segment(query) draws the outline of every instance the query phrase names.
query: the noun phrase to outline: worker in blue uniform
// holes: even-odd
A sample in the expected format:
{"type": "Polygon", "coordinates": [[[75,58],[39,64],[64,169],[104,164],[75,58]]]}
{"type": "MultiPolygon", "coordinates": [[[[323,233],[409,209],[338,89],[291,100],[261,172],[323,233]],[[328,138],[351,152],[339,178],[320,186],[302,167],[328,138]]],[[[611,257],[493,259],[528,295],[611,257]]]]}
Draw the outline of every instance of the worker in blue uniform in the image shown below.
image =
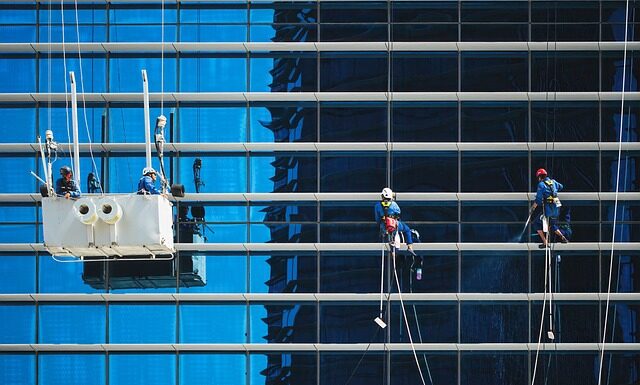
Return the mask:
{"type": "MultiPolygon", "coordinates": [[[[530,211],[532,214],[539,205],[542,209],[542,219],[540,223],[547,222],[549,234],[555,234],[562,243],[568,243],[567,239],[562,233],[558,225],[558,220],[560,208],[562,206],[557,194],[563,189],[563,185],[555,180],[550,178],[544,168],[537,169],[536,175],[538,182],[535,202],[532,206],[530,211]]],[[[548,246],[549,241],[545,235],[544,224],[536,230],[542,242],[539,248],[544,248],[548,246]]]]}
{"type": "Polygon", "coordinates": [[[397,203],[393,200],[393,191],[389,188],[385,187],[382,191],[381,196],[381,201],[376,203],[375,208],[375,220],[380,226],[380,232],[382,236],[386,235],[388,233],[392,233],[397,230],[403,234],[406,243],[410,252],[413,253],[413,242],[411,229],[404,222],[400,221],[401,210],[397,203]]]}
{"type": "Polygon", "coordinates": [[[56,194],[66,199],[75,198],[79,198],[81,194],[78,186],[73,178],[73,174],[71,168],[68,166],[64,166],[60,168],[61,178],[56,180],[56,194]]]}
{"type": "Polygon", "coordinates": [[[142,172],[143,174],[138,183],[137,192],[138,195],[146,195],[144,194],[159,195],[163,193],[155,187],[155,183],[157,176],[157,172],[151,167],[145,167],[142,172]]]}

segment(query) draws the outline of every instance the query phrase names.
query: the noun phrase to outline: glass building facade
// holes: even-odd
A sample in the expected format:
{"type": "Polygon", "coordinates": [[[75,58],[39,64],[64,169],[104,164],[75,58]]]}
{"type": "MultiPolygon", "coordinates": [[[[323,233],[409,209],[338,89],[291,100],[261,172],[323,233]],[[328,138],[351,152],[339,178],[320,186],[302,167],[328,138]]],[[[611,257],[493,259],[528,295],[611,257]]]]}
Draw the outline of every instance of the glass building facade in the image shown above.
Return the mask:
{"type": "MultiPolygon", "coordinates": [[[[3,1],[0,5],[0,164],[4,177],[0,190],[0,384],[50,384],[389,385],[421,383],[392,274],[386,267],[384,309],[389,328],[377,328],[382,245],[372,211],[383,186],[396,190],[404,221],[422,234],[415,250],[424,257],[423,280],[416,281],[403,255],[397,266],[411,330],[426,384],[492,385],[509,384],[597,384],[611,257],[613,269],[602,384],[631,384],[640,381],[640,343],[638,333],[640,249],[638,175],[638,83],[637,2],[630,0],[627,59],[624,63],[625,1],[87,1],[36,1],[3,1]],[[74,71],[79,87],[82,191],[89,171],[96,175],[107,193],[132,193],[145,164],[141,69],[149,74],[152,118],[161,113],[168,117],[165,165],[171,181],[184,184],[188,194],[176,204],[178,252],[174,261],[57,263],[43,249],[43,228],[38,183],[28,172],[43,172],[36,139],[50,128],[60,144],[69,142],[68,71],[74,71]],[[572,243],[554,247],[551,267],[555,340],[538,347],[545,278],[545,258],[530,231],[520,236],[537,183],[531,173],[541,166],[566,187],[559,197],[571,211],[572,243]],[[205,224],[198,244],[186,229],[200,216],[205,224]],[[621,137],[619,201],[615,204],[619,141],[621,137]],[[611,246],[615,206],[617,223],[615,244],[611,246]],[[190,209],[186,217],[178,215],[181,206],[190,209]],[[195,176],[195,159],[202,161],[195,176]]],[[[54,168],[70,163],[67,147],[62,144],[54,168]]]]}

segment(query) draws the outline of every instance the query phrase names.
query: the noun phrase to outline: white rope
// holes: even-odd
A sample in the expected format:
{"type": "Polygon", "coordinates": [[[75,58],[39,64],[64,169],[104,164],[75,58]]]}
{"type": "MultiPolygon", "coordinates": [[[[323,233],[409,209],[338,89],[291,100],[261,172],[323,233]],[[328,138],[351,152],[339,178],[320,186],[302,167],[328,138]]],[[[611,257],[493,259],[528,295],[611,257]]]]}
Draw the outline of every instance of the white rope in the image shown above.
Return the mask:
{"type": "MultiPolygon", "coordinates": [[[[71,135],[69,121],[69,92],[67,80],[66,52],[65,39],[65,33],[64,10],[64,0],[60,0],[61,12],[61,21],[62,41],[63,67],[63,74],[65,94],[65,120],[67,135],[67,140],[71,143],[71,135]]],[[[72,151],[69,151],[70,164],[73,164],[73,158],[72,151]]]]}
{"type": "Polygon", "coordinates": [[[164,115],[164,44],[165,14],[164,16],[165,11],[165,7],[164,0],[161,0],[161,104],[160,102],[161,108],[161,115],[164,115]]]}
{"type": "MultiPolygon", "coordinates": [[[[545,246],[545,260],[544,267],[545,265],[544,278],[544,285],[543,304],[542,308],[538,339],[536,349],[536,353],[534,363],[534,369],[533,369],[531,385],[534,385],[536,377],[538,363],[543,331],[545,315],[547,294],[548,280],[549,276],[548,269],[549,265],[547,262],[547,256],[550,250],[545,246]]],[[[548,230],[545,234],[548,243],[548,230]]],[[[542,209],[544,213],[544,204],[542,209]]]]}
{"type": "MultiPolygon", "coordinates": [[[[423,341],[418,318],[415,305],[412,305],[417,330],[419,339],[419,341],[422,345],[423,341]]],[[[423,359],[426,367],[427,373],[428,376],[431,384],[433,385],[433,380],[428,362],[427,357],[425,353],[423,353],[423,359]]]]}
{"type": "Polygon", "coordinates": [[[384,259],[385,253],[385,243],[383,242],[380,244],[382,245],[381,252],[381,269],[380,290],[380,298],[379,315],[380,319],[382,319],[383,311],[383,307],[384,285],[384,273],[385,257],[384,259]]]}
{"type": "MultiPolygon", "coordinates": [[[[86,110],[86,102],[84,85],[83,78],[83,71],[81,50],[80,43],[79,23],[78,10],[78,1],[74,0],[75,10],[75,22],[77,38],[77,42],[79,61],[80,82],[81,88],[81,92],[83,107],[83,117],[88,138],[89,150],[92,163],[96,177],[99,182],[100,191],[104,196],[104,193],[100,176],[95,160],[92,149],[92,143],[91,134],[89,128],[86,110]]],[[[80,178],[79,174],[77,177],[80,178]]]]}
{"type": "Polygon", "coordinates": [[[401,306],[403,316],[409,339],[412,351],[418,370],[421,380],[423,385],[427,385],[426,384],[422,371],[419,360],[417,356],[408,320],[406,313],[402,296],[402,291],[400,286],[398,277],[397,272],[396,263],[395,252],[390,256],[393,260],[393,266],[394,274],[401,306]]]}
{"type": "Polygon", "coordinates": [[[602,385],[602,373],[606,343],[607,328],[609,312],[614,253],[614,249],[616,233],[617,214],[621,163],[622,141],[624,122],[624,109],[626,77],[627,52],[628,38],[629,0],[626,0],[624,32],[623,64],[621,102],[619,139],[618,144],[618,157],[616,177],[616,182],[614,206],[613,223],[609,270],[607,294],[605,310],[605,316],[602,335],[602,341],[600,358],[598,376],[598,385],[602,385]]]}

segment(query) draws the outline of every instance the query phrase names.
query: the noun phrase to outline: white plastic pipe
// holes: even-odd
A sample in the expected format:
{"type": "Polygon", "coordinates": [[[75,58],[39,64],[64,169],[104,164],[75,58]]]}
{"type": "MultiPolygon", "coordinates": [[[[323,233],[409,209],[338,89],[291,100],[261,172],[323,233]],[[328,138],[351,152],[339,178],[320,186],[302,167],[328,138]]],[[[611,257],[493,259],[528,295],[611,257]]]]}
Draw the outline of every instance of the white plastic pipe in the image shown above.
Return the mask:
{"type": "Polygon", "coordinates": [[[73,175],[76,182],[77,186],[80,186],[80,176],[79,147],[78,128],[77,105],[77,98],[75,77],[73,71],[70,71],[69,73],[71,84],[71,93],[72,101],[71,99],[72,113],[72,124],[73,132],[72,130],[73,140],[73,175]]]}
{"type": "Polygon", "coordinates": [[[151,148],[150,125],[150,118],[149,99],[148,82],[146,70],[143,69],[142,72],[143,90],[144,104],[144,117],[145,139],[146,161],[146,167],[151,167],[151,148]]]}

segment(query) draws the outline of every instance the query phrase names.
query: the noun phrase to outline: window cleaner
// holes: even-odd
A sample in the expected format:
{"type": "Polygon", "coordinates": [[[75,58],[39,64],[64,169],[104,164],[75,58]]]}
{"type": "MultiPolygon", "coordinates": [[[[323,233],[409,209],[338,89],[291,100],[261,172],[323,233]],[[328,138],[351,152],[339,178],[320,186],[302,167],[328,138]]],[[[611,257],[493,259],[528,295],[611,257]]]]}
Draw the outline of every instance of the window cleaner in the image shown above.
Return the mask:
{"type": "Polygon", "coordinates": [[[556,235],[560,242],[567,243],[567,239],[560,230],[558,224],[559,211],[562,204],[558,196],[558,192],[563,190],[563,185],[555,180],[550,178],[544,168],[537,169],[536,175],[538,182],[535,202],[533,204],[530,211],[532,214],[538,206],[542,206],[542,213],[539,221],[534,222],[536,230],[542,241],[540,248],[548,247],[549,239],[545,234],[550,232],[556,235]]]}
{"type": "Polygon", "coordinates": [[[410,227],[400,220],[401,209],[394,200],[394,193],[390,188],[386,187],[381,191],[381,201],[375,204],[375,220],[380,226],[380,232],[383,237],[395,233],[396,230],[403,234],[409,252],[413,253],[413,240],[410,227]]]}

